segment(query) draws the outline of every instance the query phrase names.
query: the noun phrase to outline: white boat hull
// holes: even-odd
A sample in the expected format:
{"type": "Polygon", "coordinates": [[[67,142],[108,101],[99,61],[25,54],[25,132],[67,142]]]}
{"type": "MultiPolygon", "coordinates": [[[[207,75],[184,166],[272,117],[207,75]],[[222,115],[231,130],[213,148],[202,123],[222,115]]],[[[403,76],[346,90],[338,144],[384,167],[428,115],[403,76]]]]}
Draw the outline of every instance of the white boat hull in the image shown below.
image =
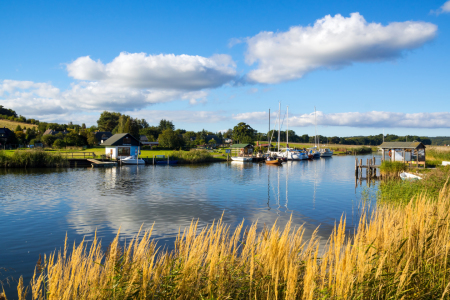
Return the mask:
{"type": "Polygon", "coordinates": [[[409,173],[405,172],[401,172],[403,173],[400,173],[400,176],[402,180],[421,180],[422,178],[422,177],[409,173]]]}
{"type": "Polygon", "coordinates": [[[124,159],[121,159],[121,163],[123,164],[130,165],[145,165],[145,161],[141,159],[137,159],[133,157],[128,157],[124,159]]]}
{"type": "Polygon", "coordinates": [[[231,157],[232,162],[233,161],[242,162],[248,162],[252,161],[252,157],[231,157]]]}

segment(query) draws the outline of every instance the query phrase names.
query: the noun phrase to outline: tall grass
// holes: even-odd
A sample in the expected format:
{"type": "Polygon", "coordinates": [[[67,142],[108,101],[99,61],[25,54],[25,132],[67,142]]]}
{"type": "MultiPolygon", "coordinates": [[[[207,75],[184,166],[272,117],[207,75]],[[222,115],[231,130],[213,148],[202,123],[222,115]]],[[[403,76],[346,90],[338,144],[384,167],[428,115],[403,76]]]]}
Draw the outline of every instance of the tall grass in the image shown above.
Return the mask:
{"type": "Polygon", "coordinates": [[[181,163],[197,163],[208,162],[217,161],[218,159],[213,157],[209,151],[205,150],[191,150],[189,151],[175,151],[172,153],[172,157],[177,160],[181,163]]]}
{"type": "Polygon", "coordinates": [[[426,152],[426,158],[431,160],[446,161],[450,161],[450,147],[442,147],[438,148],[432,148],[426,152]]]}
{"type": "MultiPolygon", "coordinates": [[[[203,229],[198,229],[198,223],[194,222],[177,237],[174,251],[165,251],[158,248],[152,238],[152,229],[138,234],[134,239],[123,245],[119,244],[119,232],[105,253],[97,236],[89,247],[84,241],[71,247],[66,243],[63,250],[45,257],[39,262],[32,280],[30,292],[33,299],[438,299],[449,298],[450,284],[450,202],[449,191],[445,185],[439,195],[439,201],[433,201],[423,195],[405,206],[382,205],[370,215],[363,213],[357,231],[352,235],[346,234],[344,218],[336,226],[325,247],[319,250],[319,240],[315,234],[309,239],[304,239],[304,227],[294,228],[290,221],[282,230],[275,224],[270,228],[259,230],[255,222],[250,228],[244,229],[242,224],[232,231],[221,220],[203,229]]],[[[18,288],[19,295],[24,295],[23,285],[18,288]]]]}
{"type": "Polygon", "coordinates": [[[380,171],[382,175],[386,176],[396,176],[401,172],[406,170],[407,169],[407,165],[405,163],[401,162],[394,162],[386,161],[386,160],[382,162],[380,166],[380,171]]]}
{"type": "Polygon", "coordinates": [[[31,150],[22,151],[16,150],[12,155],[8,155],[0,149],[0,167],[60,167],[68,167],[69,165],[67,158],[63,157],[60,153],[54,154],[49,153],[41,149],[31,150]]]}

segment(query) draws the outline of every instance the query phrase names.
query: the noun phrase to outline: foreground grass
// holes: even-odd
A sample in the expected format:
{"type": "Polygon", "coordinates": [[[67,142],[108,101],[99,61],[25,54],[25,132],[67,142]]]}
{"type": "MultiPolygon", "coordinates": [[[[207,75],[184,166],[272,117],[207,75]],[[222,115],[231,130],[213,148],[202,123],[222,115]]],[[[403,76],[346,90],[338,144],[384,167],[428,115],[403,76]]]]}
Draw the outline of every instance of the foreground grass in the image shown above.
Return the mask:
{"type": "Polygon", "coordinates": [[[69,167],[69,162],[64,156],[59,153],[50,153],[40,149],[34,150],[17,150],[12,153],[8,153],[4,150],[0,150],[0,167],[69,167]]]}
{"type": "MultiPolygon", "coordinates": [[[[151,229],[139,234],[132,240],[123,245],[119,243],[119,232],[105,253],[97,237],[89,246],[84,242],[72,248],[66,244],[63,250],[45,257],[36,268],[29,291],[34,299],[371,299],[449,299],[450,253],[450,200],[448,190],[445,186],[438,196],[438,201],[422,195],[405,206],[382,205],[371,215],[363,213],[356,233],[350,236],[345,230],[345,220],[341,220],[332,233],[325,248],[319,250],[319,239],[314,235],[309,239],[304,239],[304,227],[294,228],[290,221],[283,230],[275,224],[270,228],[259,230],[256,223],[244,230],[243,223],[233,231],[220,220],[203,229],[199,229],[196,222],[179,234],[173,251],[166,251],[156,247],[151,229]]],[[[18,288],[19,298],[24,299],[25,289],[21,283],[18,288]]]]}

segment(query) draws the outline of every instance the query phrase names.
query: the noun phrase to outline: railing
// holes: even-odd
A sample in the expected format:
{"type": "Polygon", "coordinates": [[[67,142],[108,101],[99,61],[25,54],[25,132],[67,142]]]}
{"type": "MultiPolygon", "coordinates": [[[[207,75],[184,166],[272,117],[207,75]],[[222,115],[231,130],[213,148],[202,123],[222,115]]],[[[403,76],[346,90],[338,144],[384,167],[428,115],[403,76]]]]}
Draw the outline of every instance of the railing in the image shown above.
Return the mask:
{"type": "Polygon", "coordinates": [[[68,158],[84,157],[82,158],[90,157],[95,158],[96,156],[94,152],[62,152],[61,155],[66,155],[67,159],[68,158]]]}

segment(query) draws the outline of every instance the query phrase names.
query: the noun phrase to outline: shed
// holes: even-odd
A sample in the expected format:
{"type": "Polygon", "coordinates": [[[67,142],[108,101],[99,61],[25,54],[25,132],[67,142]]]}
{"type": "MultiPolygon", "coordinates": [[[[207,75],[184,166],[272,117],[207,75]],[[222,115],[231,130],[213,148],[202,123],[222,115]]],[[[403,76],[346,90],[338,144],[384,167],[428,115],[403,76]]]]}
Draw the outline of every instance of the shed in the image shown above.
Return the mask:
{"type": "Polygon", "coordinates": [[[121,134],[116,134],[106,140],[103,144],[105,147],[105,152],[106,156],[115,159],[122,159],[129,156],[134,156],[140,153],[140,148],[142,145],[139,140],[138,140],[129,133],[123,133],[121,134]]]}
{"type": "Polygon", "coordinates": [[[384,161],[386,158],[386,152],[388,153],[390,161],[398,161],[411,164],[411,163],[421,164],[425,166],[426,155],[425,154],[425,145],[420,142],[415,141],[413,142],[385,142],[378,147],[382,149],[382,160],[384,161]]]}
{"type": "Polygon", "coordinates": [[[252,156],[253,154],[253,145],[249,144],[234,144],[230,146],[230,147],[232,151],[232,155],[235,154],[240,157],[252,156]]]}

